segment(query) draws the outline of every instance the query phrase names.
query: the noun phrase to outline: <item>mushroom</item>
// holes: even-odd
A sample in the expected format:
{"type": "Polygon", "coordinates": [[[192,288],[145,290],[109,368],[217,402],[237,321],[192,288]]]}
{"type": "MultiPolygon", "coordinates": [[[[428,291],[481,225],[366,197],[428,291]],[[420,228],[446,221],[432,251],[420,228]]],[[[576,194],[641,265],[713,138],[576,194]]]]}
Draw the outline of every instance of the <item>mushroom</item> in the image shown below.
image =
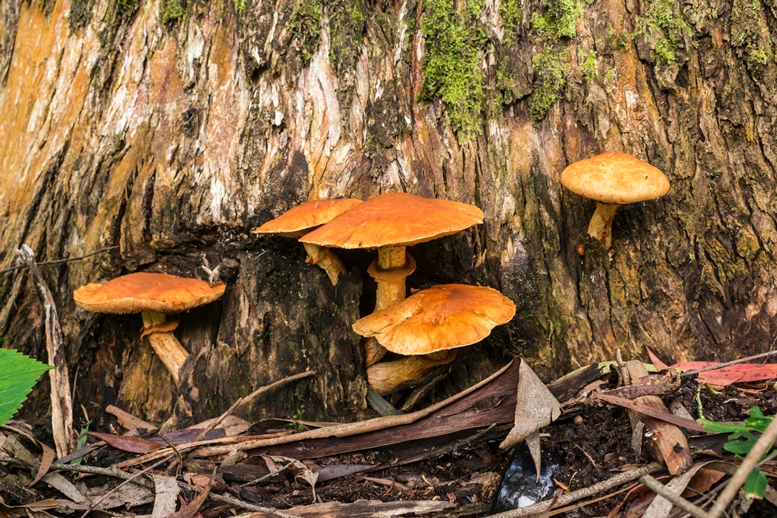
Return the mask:
{"type": "Polygon", "coordinates": [[[353,324],[354,331],[363,336],[373,336],[385,349],[408,357],[395,361],[376,364],[367,369],[368,383],[381,395],[387,394],[401,382],[421,376],[436,366],[453,361],[456,352],[450,350],[475,343],[487,337],[495,326],[506,323],[515,315],[516,306],[511,300],[492,288],[457,284],[436,285],[417,292],[399,303],[362,318],[353,324]]]}
{"type": "Polygon", "coordinates": [[[181,312],[214,301],[222,296],[226,286],[220,282],[211,287],[208,282],[197,279],[179,277],[161,273],[138,272],[119,277],[102,284],[90,283],[74,291],[74,300],[79,307],[92,312],[121,314],[134,313],[141,313],[144,325],[141,337],[147,336],[150,344],[177,384],[179,380],[179,371],[189,354],[178,341],[172,332],[178,325],[174,322],[167,322],[165,314],[181,312]]]}
{"type": "Polygon", "coordinates": [[[566,167],[561,175],[561,184],[574,193],[597,201],[597,207],[589,223],[588,234],[595,239],[602,241],[607,249],[611,247],[612,233],[612,222],[616,212],[620,205],[656,199],[666,194],[670,187],[669,180],[659,169],[631,155],[618,152],[610,152],[576,162],[566,167]]]}
{"type": "MultiPolygon", "coordinates": [[[[392,306],[406,297],[405,278],[415,270],[415,261],[406,251],[406,247],[450,235],[483,222],[483,212],[473,205],[447,200],[425,198],[407,193],[388,193],[370,199],[301,238],[301,242],[320,246],[353,249],[357,248],[378,249],[378,258],[368,267],[368,273],[377,281],[376,311],[392,306]]],[[[367,367],[379,361],[387,352],[372,340],[364,344],[367,367]]]]}
{"type": "MultiPolygon", "coordinates": [[[[345,212],[362,203],[359,199],[332,199],[330,200],[312,200],[301,204],[291,209],[280,216],[251,231],[256,234],[268,234],[291,238],[299,238],[316,228],[327,223],[345,212]]],[[[325,270],[333,286],[337,284],[339,275],[347,273],[343,264],[335,254],[327,248],[308,243],[303,243],[308,255],[307,261],[317,265],[325,270]]]]}

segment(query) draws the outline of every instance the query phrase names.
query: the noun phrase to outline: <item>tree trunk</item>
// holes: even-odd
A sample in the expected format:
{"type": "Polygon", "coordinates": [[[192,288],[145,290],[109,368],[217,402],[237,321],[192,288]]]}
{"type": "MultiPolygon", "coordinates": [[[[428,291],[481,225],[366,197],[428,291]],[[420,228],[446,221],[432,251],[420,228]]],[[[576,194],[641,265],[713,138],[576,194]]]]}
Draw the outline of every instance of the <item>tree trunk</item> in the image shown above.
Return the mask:
{"type": "MultiPolygon", "coordinates": [[[[364,412],[365,376],[359,341],[349,326],[374,303],[374,286],[365,271],[375,254],[338,251],[351,273],[334,288],[321,270],[304,262],[304,248],[296,241],[252,236],[250,229],[310,198],[369,197],[397,190],[477,204],[487,215],[481,227],[412,248],[419,269],[407,280],[410,289],[448,282],[480,283],[499,289],[518,304],[517,316],[457,362],[442,391],[461,389],[520,353],[545,379],[589,362],[611,358],[616,346],[633,359],[647,346],[668,360],[733,358],[769,349],[777,320],[777,178],[777,63],[777,2],[704,0],[680,5],[670,0],[529,0],[323,0],[149,1],[127,0],[0,0],[0,223],[5,267],[12,264],[14,249],[28,243],[42,260],[76,256],[116,244],[119,250],[44,270],[59,305],[78,402],[92,412],[111,403],[151,420],[211,417],[260,385],[311,368],[319,373],[251,405],[246,415],[349,419],[364,412]],[[71,293],[79,286],[138,269],[199,276],[203,254],[212,267],[223,260],[228,291],[220,302],[181,315],[176,335],[191,354],[188,379],[176,388],[140,333],[140,316],[96,316],[75,308],[71,293]],[[566,164],[609,150],[629,152],[663,170],[673,183],[669,194],[658,201],[625,206],[615,216],[612,251],[587,237],[586,229],[595,204],[563,190],[558,179],[566,164]]],[[[42,312],[25,272],[1,274],[0,327],[5,345],[43,357],[42,312]]],[[[45,392],[40,386],[27,409],[45,413],[45,392]]]]}

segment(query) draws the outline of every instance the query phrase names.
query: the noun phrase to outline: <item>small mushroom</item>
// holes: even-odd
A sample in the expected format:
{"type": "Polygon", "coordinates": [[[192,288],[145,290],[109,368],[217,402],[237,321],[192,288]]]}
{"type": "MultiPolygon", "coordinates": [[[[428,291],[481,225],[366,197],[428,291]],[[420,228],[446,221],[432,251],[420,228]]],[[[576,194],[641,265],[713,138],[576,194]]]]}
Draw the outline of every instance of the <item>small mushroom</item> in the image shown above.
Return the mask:
{"type": "MultiPolygon", "coordinates": [[[[291,209],[280,216],[251,231],[256,234],[268,234],[291,238],[299,238],[316,228],[327,223],[363,202],[357,199],[330,199],[328,200],[312,200],[301,204],[291,209]]],[[[339,276],[347,273],[343,264],[337,256],[328,248],[309,243],[303,243],[308,255],[308,261],[324,269],[328,276],[333,286],[337,284],[339,276]]]]}
{"type": "Polygon", "coordinates": [[[587,198],[597,201],[597,207],[589,223],[588,234],[593,238],[603,242],[607,249],[611,248],[612,234],[612,222],[617,210],[621,205],[656,199],[666,194],[670,187],[669,180],[659,169],[631,155],[618,152],[610,152],[576,162],[565,168],[561,175],[561,184],[574,193],[587,198]]]}
{"type": "MultiPolygon", "coordinates": [[[[388,193],[370,199],[344,214],[301,238],[302,242],[321,246],[351,249],[378,249],[378,258],[369,266],[368,273],[377,281],[376,311],[392,306],[406,297],[405,278],[415,270],[415,261],[406,251],[406,247],[450,235],[483,222],[483,212],[474,205],[447,200],[425,198],[407,193],[388,193]]],[[[385,350],[373,341],[364,345],[367,366],[374,364],[385,355],[385,350]]]]}
{"type": "Polygon", "coordinates": [[[419,291],[394,305],[362,318],[353,324],[354,331],[363,336],[372,336],[388,350],[411,358],[376,364],[367,369],[368,381],[375,391],[383,395],[390,393],[395,386],[403,381],[419,377],[438,365],[451,362],[455,356],[453,349],[473,344],[487,337],[495,326],[506,323],[515,315],[516,306],[511,300],[492,288],[457,284],[435,286],[419,291]],[[409,359],[419,355],[426,355],[419,359],[409,359]]]}
{"type": "Polygon", "coordinates": [[[150,344],[177,384],[179,380],[179,371],[189,355],[172,332],[178,324],[166,320],[166,313],[176,313],[209,303],[223,296],[226,286],[220,282],[210,286],[208,282],[197,279],[185,278],[159,273],[140,272],[122,276],[102,284],[91,283],[74,291],[74,300],[79,307],[92,312],[120,314],[141,313],[144,325],[141,337],[147,336],[150,344]]]}

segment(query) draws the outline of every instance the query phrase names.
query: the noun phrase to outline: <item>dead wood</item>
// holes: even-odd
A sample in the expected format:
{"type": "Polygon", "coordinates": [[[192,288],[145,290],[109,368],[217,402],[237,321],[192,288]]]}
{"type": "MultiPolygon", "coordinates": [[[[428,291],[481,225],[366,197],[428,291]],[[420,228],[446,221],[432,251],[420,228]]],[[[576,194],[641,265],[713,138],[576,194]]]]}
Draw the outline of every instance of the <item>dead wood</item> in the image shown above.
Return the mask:
{"type": "Polygon", "coordinates": [[[34,253],[30,247],[24,244],[16,252],[19,259],[29,270],[40,300],[45,312],[45,332],[48,363],[55,368],[49,371],[52,431],[58,457],[64,457],[75,447],[75,433],[73,429],[73,415],[68,366],[64,346],[63,334],[60,326],[57,307],[46,282],[37,266],[34,253]]]}
{"type": "MultiPolygon", "coordinates": [[[[693,460],[687,440],[682,431],[676,426],[667,422],[629,409],[629,417],[633,429],[637,422],[644,422],[645,430],[643,443],[652,457],[660,462],[664,462],[672,475],[683,473],[693,465],[693,460]]],[[[647,379],[648,373],[641,361],[632,360],[625,363],[632,385],[639,385],[642,378],[647,379]]],[[[648,395],[635,398],[634,402],[642,406],[648,407],[668,414],[668,410],[658,396],[648,395]]]]}
{"type": "MultiPolygon", "coordinates": [[[[299,442],[306,450],[315,440],[359,436],[355,441],[360,441],[365,434],[373,433],[371,440],[378,441],[362,447],[344,446],[351,441],[344,441],[340,447],[353,448],[344,451],[354,451],[379,444],[391,444],[398,442],[393,434],[398,430],[406,441],[420,433],[425,437],[440,435],[453,431],[487,425],[497,422],[510,422],[514,417],[514,399],[512,407],[506,400],[495,406],[486,417],[481,410],[469,409],[478,402],[491,397],[507,397],[514,394],[518,378],[517,364],[511,362],[500,370],[473,386],[445,400],[417,412],[395,416],[380,417],[364,421],[335,425],[281,437],[252,439],[224,446],[206,446],[201,443],[193,443],[179,447],[180,452],[201,448],[191,456],[198,457],[227,454],[234,450],[241,451],[254,450],[258,453],[270,451],[270,447],[299,442]],[[413,423],[434,414],[424,426],[410,427],[413,423]],[[489,419],[504,419],[509,415],[508,421],[494,421],[489,419]]],[[[155,460],[170,453],[170,449],[166,448],[118,464],[123,468],[155,460]]],[[[309,454],[298,458],[310,458],[309,454]]]]}

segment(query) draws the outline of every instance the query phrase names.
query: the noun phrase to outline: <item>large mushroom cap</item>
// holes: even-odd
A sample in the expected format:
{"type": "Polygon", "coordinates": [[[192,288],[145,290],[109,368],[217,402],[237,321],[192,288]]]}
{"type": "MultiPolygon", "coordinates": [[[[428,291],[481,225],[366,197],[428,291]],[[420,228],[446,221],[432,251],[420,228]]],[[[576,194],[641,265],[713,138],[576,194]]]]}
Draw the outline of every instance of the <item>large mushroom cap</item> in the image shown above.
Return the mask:
{"type": "Polygon", "coordinates": [[[404,355],[428,354],[475,343],[487,337],[495,326],[506,323],[514,316],[516,308],[513,302],[496,290],[486,287],[454,284],[436,286],[417,292],[401,302],[362,318],[353,324],[354,331],[363,336],[374,336],[387,350],[404,355]]]}
{"type": "Polygon", "coordinates": [[[409,246],[456,233],[469,227],[483,222],[483,212],[473,205],[452,201],[426,198],[406,193],[388,193],[368,200],[323,226],[309,233],[300,239],[303,243],[311,243],[321,246],[351,249],[356,248],[377,248],[385,246],[409,246]]]}
{"type": "Polygon", "coordinates": [[[325,224],[362,203],[361,199],[340,199],[312,200],[301,204],[291,209],[275,219],[269,221],[252,231],[257,234],[273,234],[285,237],[299,237],[309,230],[325,224]]]}
{"type": "Polygon", "coordinates": [[[74,300],[78,306],[89,311],[103,313],[136,313],[147,311],[162,313],[176,313],[209,303],[221,297],[227,287],[222,283],[218,283],[211,287],[208,282],[197,279],[180,277],[159,273],[138,272],[122,276],[102,284],[91,283],[74,291],[74,300]]]}
{"type": "Polygon", "coordinates": [[[565,168],[561,175],[561,182],[563,186],[578,195],[607,204],[627,204],[659,198],[667,193],[670,187],[669,180],[659,169],[631,155],[618,152],[610,152],[576,162],[565,168]]]}

